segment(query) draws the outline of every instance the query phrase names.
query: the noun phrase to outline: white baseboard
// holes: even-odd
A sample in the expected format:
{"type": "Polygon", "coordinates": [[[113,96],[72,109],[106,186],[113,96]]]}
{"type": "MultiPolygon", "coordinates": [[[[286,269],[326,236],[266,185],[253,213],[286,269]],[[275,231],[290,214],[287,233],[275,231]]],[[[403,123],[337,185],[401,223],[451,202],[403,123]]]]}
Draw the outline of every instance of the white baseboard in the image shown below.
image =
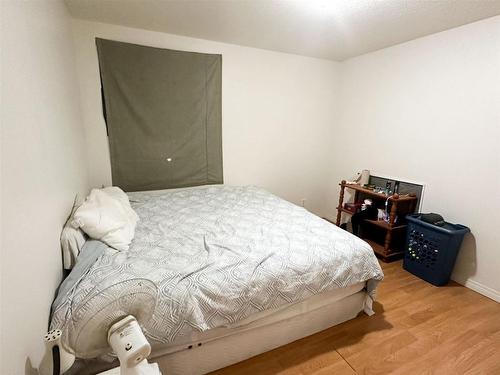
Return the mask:
{"type": "Polygon", "coordinates": [[[495,301],[500,303],[500,291],[498,291],[494,289],[484,285],[476,281],[468,279],[469,280],[453,280],[458,283],[463,285],[468,288],[477,292],[485,296],[494,300],[495,301]]]}

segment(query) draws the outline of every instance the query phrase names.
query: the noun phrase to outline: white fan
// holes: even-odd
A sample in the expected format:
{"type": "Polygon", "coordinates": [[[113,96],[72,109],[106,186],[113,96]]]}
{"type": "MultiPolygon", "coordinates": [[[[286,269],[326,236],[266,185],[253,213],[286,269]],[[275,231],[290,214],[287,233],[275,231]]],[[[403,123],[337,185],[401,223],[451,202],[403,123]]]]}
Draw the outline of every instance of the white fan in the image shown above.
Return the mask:
{"type": "MultiPolygon", "coordinates": [[[[150,354],[151,348],[139,326],[140,322],[146,322],[152,317],[156,304],[156,300],[158,291],[154,283],[145,279],[131,279],[113,285],[103,290],[94,292],[71,313],[71,318],[66,322],[62,332],[62,342],[59,346],[59,353],[73,352],[78,358],[93,358],[114,352],[120,361],[120,375],[135,375],[142,374],[161,375],[157,364],[149,364],[146,358],[150,354]]],[[[65,364],[57,364],[53,361],[54,365],[48,371],[42,371],[42,366],[40,366],[41,373],[52,375],[55,368],[60,368],[60,374],[67,370],[67,359],[65,364]]],[[[57,357],[68,358],[63,355],[57,357]]],[[[52,350],[52,346],[47,348],[52,350]]]]}

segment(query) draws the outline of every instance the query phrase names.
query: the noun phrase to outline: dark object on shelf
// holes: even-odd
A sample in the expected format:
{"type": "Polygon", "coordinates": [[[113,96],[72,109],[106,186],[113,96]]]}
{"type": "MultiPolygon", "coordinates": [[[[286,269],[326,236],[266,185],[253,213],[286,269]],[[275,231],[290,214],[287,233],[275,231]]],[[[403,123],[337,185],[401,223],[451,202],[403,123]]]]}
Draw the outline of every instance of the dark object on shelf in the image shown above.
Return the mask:
{"type": "Polygon", "coordinates": [[[355,203],[345,203],[343,208],[353,213],[357,213],[360,210],[363,203],[362,202],[359,202],[355,203]]]}
{"type": "Polygon", "coordinates": [[[373,202],[374,215],[369,217],[360,217],[358,222],[355,217],[353,224],[353,232],[357,231],[360,237],[369,243],[378,257],[385,261],[390,261],[402,258],[404,254],[406,230],[406,225],[405,216],[410,213],[414,213],[417,205],[417,196],[411,193],[404,195],[396,194],[389,196],[383,193],[378,193],[356,184],[349,184],[345,181],[341,181],[340,186],[339,203],[337,207],[337,212],[336,225],[340,227],[340,223],[342,212],[351,215],[354,213],[344,207],[344,196],[346,188],[354,191],[354,202],[359,202],[369,197],[373,202]],[[377,208],[385,209],[386,200],[389,217],[388,222],[381,220],[377,220],[377,208]],[[396,217],[400,218],[396,224],[396,217]]]}
{"type": "Polygon", "coordinates": [[[425,222],[431,224],[438,226],[444,226],[445,224],[445,222],[442,216],[438,214],[434,213],[430,213],[426,214],[421,214],[420,219],[425,222]]]}
{"type": "Polygon", "coordinates": [[[471,231],[466,226],[444,222],[443,226],[437,226],[426,222],[422,220],[422,214],[413,214],[406,217],[408,223],[407,232],[406,249],[403,264],[403,268],[411,273],[432,284],[438,286],[447,284],[449,280],[461,245],[465,234],[471,231]]]}
{"type": "Polygon", "coordinates": [[[360,232],[359,227],[360,229],[360,226],[364,220],[376,220],[377,218],[377,212],[378,214],[377,208],[376,208],[372,206],[367,206],[365,210],[357,212],[358,213],[353,214],[351,218],[352,226],[352,233],[357,236],[358,236],[360,232]]]}
{"type": "Polygon", "coordinates": [[[386,194],[390,193],[391,191],[392,185],[391,181],[387,181],[386,183],[386,187],[385,188],[386,194]]]}

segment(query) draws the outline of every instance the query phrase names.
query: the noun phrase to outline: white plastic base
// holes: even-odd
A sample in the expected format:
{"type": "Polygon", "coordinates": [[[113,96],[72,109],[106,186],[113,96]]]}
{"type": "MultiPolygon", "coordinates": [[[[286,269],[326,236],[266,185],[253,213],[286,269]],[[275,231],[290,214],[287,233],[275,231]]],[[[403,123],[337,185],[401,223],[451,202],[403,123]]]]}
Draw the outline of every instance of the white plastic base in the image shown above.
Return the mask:
{"type": "Polygon", "coordinates": [[[102,372],[101,372],[96,375],[120,375],[120,368],[118,367],[102,372]]]}
{"type": "Polygon", "coordinates": [[[122,370],[120,367],[118,367],[102,372],[96,375],[162,375],[157,364],[155,363],[150,364],[146,362],[140,366],[135,366],[134,368],[122,370]]]}

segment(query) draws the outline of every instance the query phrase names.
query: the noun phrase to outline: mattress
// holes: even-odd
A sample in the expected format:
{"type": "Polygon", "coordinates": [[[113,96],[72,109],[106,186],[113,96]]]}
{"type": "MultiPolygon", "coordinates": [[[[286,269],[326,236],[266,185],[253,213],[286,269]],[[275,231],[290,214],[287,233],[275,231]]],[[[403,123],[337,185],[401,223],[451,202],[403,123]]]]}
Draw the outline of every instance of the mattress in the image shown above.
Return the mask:
{"type": "Polygon", "coordinates": [[[131,314],[137,317],[153,348],[173,348],[197,340],[206,340],[215,332],[234,329],[265,319],[281,309],[297,304],[315,296],[344,289],[364,287],[369,300],[375,298],[375,289],[383,274],[371,248],[367,243],[301,208],[256,187],[234,187],[222,185],[170,191],[129,193],[132,206],[140,218],[134,239],[129,250],[121,252],[105,247],[90,266],[83,269],[80,277],[72,277],[74,285],[60,287],[65,292],[55,300],[50,328],[62,328],[64,343],[75,351],[77,357],[90,358],[109,353],[105,327],[120,316],[131,314]]]}

